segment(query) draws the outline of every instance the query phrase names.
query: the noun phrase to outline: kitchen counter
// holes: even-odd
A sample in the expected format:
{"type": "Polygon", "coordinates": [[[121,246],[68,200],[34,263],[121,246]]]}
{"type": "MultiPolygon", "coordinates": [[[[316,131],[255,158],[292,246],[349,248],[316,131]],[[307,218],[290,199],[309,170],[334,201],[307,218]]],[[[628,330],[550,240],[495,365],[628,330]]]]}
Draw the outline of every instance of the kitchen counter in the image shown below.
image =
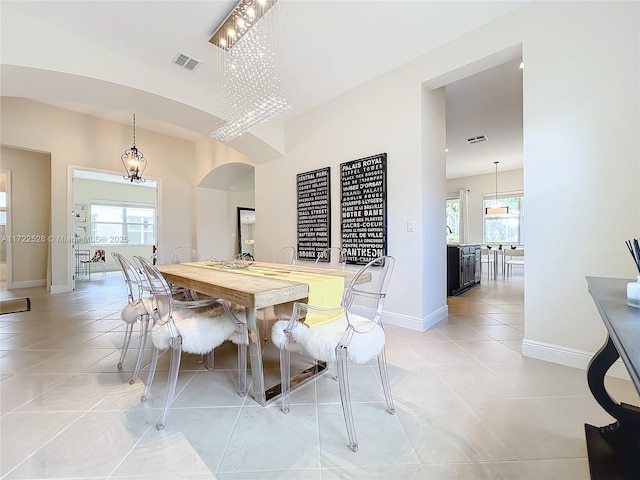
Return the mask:
{"type": "Polygon", "coordinates": [[[481,280],[481,244],[450,244],[447,244],[447,295],[450,296],[458,295],[471,288],[479,284],[481,280]]]}

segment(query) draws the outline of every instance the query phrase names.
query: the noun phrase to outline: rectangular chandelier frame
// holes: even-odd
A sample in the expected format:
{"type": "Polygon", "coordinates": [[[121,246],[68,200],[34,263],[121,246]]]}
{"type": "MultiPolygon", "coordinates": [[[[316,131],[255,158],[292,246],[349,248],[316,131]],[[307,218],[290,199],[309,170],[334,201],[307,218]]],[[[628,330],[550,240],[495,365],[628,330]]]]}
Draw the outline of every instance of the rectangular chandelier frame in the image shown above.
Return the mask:
{"type": "Polygon", "coordinates": [[[215,31],[209,42],[226,51],[230,50],[242,37],[278,0],[240,0],[239,2],[215,31]]]}

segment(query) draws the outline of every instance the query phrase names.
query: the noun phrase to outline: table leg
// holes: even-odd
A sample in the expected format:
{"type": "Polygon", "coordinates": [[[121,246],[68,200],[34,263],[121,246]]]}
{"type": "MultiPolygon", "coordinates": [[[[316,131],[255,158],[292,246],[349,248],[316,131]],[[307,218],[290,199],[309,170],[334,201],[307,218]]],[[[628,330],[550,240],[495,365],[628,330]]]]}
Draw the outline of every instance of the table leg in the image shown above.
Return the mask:
{"type": "MultiPolygon", "coordinates": [[[[269,403],[277,398],[281,393],[281,383],[267,389],[265,388],[263,358],[262,357],[261,336],[257,324],[257,310],[245,307],[246,314],[250,361],[252,381],[251,395],[261,406],[265,406],[269,403]]],[[[314,365],[301,372],[291,374],[290,386],[291,390],[303,385],[320,374],[327,371],[327,363],[322,361],[317,361],[314,365]]]]}
{"type": "Polygon", "coordinates": [[[252,397],[261,405],[265,407],[266,401],[263,364],[261,346],[261,339],[257,325],[257,313],[256,309],[245,307],[247,323],[247,329],[249,341],[249,350],[251,370],[252,380],[252,397]]]}
{"type": "Polygon", "coordinates": [[[609,335],[605,343],[590,362],[587,373],[588,385],[594,397],[606,412],[616,419],[614,423],[599,428],[585,423],[585,431],[589,456],[589,462],[592,479],[611,479],[640,478],[640,408],[624,403],[619,403],[612,399],[605,388],[604,381],[606,373],[620,355],[609,335]]]}

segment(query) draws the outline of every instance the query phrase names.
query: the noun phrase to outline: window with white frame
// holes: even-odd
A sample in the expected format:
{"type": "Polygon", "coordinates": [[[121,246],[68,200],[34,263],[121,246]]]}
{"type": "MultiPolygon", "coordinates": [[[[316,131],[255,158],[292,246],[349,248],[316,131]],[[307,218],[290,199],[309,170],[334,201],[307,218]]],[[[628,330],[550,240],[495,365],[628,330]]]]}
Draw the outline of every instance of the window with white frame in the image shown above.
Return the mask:
{"type": "Polygon", "coordinates": [[[455,243],[459,242],[460,214],[461,205],[460,204],[460,197],[458,192],[447,193],[446,208],[447,243],[455,243]]]}
{"type": "Polygon", "coordinates": [[[483,196],[484,234],[484,243],[493,244],[524,244],[524,196],[523,192],[511,192],[498,195],[496,200],[496,195],[487,194],[483,196]],[[508,207],[508,213],[502,214],[488,214],[486,209],[496,206],[508,207]]]}
{"type": "Polygon", "coordinates": [[[121,244],[134,245],[155,245],[156,206],[123,202],[91,201],[91,228],[92,232],[91,243],[96,246],[121,244]]]}

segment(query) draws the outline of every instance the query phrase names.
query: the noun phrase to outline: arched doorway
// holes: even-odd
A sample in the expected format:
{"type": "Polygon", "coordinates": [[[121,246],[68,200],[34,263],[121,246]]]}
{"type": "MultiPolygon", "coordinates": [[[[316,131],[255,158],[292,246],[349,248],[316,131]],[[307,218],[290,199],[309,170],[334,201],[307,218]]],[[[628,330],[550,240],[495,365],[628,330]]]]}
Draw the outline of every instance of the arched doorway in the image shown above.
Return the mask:
{"type": "Polygon", "coordinates": [[[209,172],[199,183],[197,189],[197,248],[203,258],[228,259],[240,253],[238,246],[238,208],[255,209],[255,170],[253,166],[245,163],[229,163],[219,166],[209,172]]]}

